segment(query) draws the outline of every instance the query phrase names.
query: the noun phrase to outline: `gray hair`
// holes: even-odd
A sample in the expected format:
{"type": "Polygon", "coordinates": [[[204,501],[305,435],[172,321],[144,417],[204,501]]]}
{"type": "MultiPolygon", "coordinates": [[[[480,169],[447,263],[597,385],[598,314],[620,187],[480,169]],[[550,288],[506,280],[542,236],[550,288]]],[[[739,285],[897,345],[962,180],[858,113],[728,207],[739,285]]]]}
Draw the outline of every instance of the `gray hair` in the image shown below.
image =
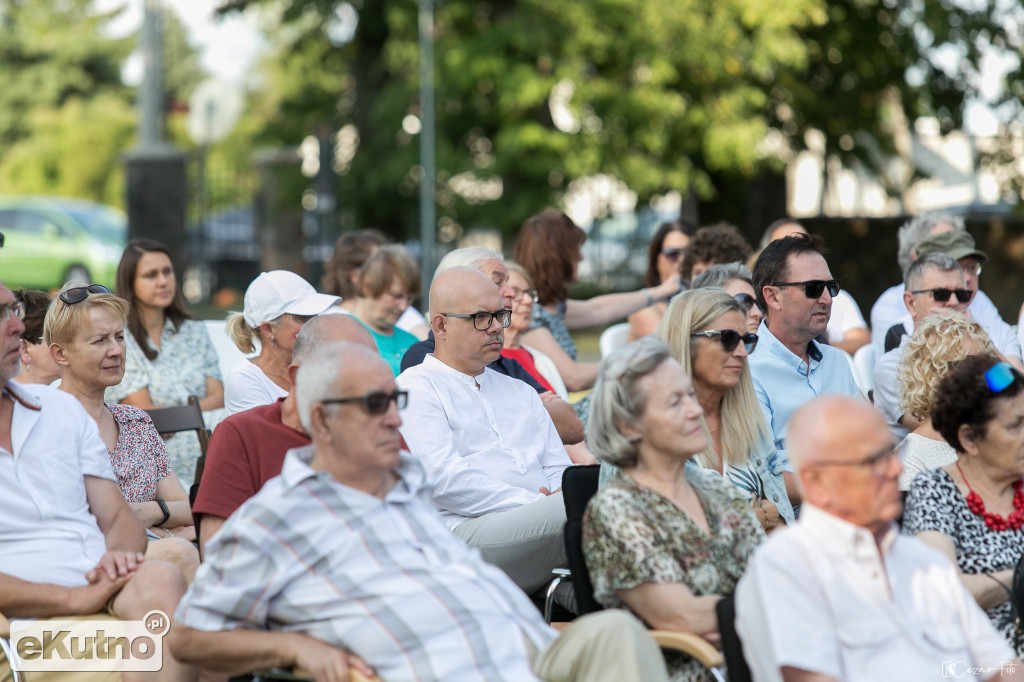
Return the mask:
{"type": "Polygon", "coordinates": [[[368,347],[373,344],[372,348],[376,351],[376,345],[372,336],[356,318],[348,314],[329,312],[315,316],[302,326],[295,340],[291,358],[291,363],[301,365],[313,350],[328,343],[344,341],[351,343],[362,343],[368,347]]]}
{"type": "Polygon", "coordinates": [[[899,266],[905,273],[913,261],[911,254],[919,242],[928,237],[932,229],[937,225],[943,223],[951,225],[956,230],[965,230],[966,228],[963,218],[947,212],[937,211],[922,214],[911,219],[899,228],[898,235],[898,251],[897,255],[899,266]]]}
{"type": "Polygon", "coordinates": [[[308,433],[312,433],[311,408],[314,403],[332,396],[341,368],[341,358],[347,349],[360,347],[349,343],[339,342],[320,346],[313,349],[303,361],[296,375],[295,397],[301,423],[308,433]]]}
{"type": "Polygon", "coordinates": [[[742,263],[738,261],[730,263],[713,265],[691,282],[690,289],[697,289],[711,287],[717,287],[721,288],[728,282],[732,280],[742,280],[753,285],[751,271],[742,263]]]}
{"type": "Polygon", "coordinates": [[[634,466],[638,459],[638,443],[627,438],[620,430],[621,425],[637,422],[645,410],[647,396],[640,390],[639,383],[664,362],[672,357],[667,346],[654,336],[648,336],[627,345],[611,353],[601,361],[592,394],[586,441],[592,452],[603,461],[621,468],[634,466]]]}
{"type": "Polygon", "coordinates": [[[904,277],[905,291],[917,290],[926,271],[933,269],[941,272],[960,271],[959,263],[946,253],[933,252],[920,257],[907,268],[904,277]]]}
{"type": "Polygon", "coordinates": [[[504,261],[503,255],[487,247],[474,246],[456,249],[448,253],[442,258],[434,272],[434,277],[454,267],[468,267],[474,269],[478,269],[479,264],[487,260],[493,260],[504,261]]]}

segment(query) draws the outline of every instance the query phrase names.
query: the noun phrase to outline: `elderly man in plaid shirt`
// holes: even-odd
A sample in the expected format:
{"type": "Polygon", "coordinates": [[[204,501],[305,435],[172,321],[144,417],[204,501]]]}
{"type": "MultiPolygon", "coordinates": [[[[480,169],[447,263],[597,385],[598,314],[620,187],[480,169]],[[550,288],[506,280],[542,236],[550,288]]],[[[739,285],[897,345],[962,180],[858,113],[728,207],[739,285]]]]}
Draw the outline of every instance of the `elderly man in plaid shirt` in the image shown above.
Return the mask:
{"type": "Polygon", "coordinates": [[[231,673],[270,667],[302,667],[321,681],[346,680],[350,665],[390,682],[421,680],[615,680],[668,680],[661,654],[639,621],[618,609],[580,618],[560,635],[544,623],[534,606],[501,570],[483,561],[478,552],[450,533],[434,507],[422,464],[400,448],[399,413],[409,397],[397,388],[388,366],[372,350],[349,344],[335,344],[318,350],[305,361],[297,375],[297,399],[303,424],[312,437],[312,445],[289,451],[281,473],[230,517],[208,546],[206,560],[176,612],[169,643],[177,657],[213,671],[231,673]]]}

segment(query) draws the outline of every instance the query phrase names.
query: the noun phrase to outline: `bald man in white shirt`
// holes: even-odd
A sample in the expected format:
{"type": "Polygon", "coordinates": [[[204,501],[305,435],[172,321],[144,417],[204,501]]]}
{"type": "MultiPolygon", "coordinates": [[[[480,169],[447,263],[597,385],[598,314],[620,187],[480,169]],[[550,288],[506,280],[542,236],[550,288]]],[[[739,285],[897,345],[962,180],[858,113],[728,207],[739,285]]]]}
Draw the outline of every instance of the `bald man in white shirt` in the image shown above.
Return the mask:
{"type": "Polygon", "coordinates": [[[551,580],[551,569],[567,565],[562,534],[565,516],[560,490],[562,471],[572,463],[536,391],[523,383],[500,374],[487,367],[501,353],[504,329],[510,319],[497,287],[483,272],[459,266],[437,276],[430,290],[430,323],[437,344],[421,365],[407,369],[397,379],[399,386],[410,393],[409,407],[404,414],[401,432],[413,453],[421,457],[434,484],[433,500],[453,533],[481,551],[485,559],[503,569],[527,594],[536,594],[551,580]]]}

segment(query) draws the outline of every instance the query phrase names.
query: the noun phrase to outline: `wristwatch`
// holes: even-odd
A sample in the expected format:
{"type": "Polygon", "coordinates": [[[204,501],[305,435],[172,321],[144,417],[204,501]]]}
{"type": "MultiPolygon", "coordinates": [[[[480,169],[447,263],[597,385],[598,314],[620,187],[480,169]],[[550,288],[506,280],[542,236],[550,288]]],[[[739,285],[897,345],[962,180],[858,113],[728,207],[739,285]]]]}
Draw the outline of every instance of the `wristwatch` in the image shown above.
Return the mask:
{"type": "Polygon", "coordinates": [[[154,525],[158,527],[162,527],[170,519],[171,515],[170,511],[165,501],[161,498],[156,498],[155,502],[156,501],[160,508],[163,514],[163,519],[154,525]]]}

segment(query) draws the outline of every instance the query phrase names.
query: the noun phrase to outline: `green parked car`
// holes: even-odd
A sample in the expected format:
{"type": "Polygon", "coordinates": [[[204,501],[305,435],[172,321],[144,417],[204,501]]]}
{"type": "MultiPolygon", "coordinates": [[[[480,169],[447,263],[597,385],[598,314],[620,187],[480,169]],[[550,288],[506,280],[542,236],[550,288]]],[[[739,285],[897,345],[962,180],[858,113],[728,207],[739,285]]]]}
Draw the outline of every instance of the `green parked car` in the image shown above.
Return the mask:
{"type": "Polygon", "coordinates": [[[0,196],[0,231],[4,236],[3,246],[0,250],[0,279],[10,288],[55,289],[72,280],[103,284],[113,289],[116,269],[127,240],[127,217],[124,212],[112,207],[78,199],[36,196],[0,196]]]}

